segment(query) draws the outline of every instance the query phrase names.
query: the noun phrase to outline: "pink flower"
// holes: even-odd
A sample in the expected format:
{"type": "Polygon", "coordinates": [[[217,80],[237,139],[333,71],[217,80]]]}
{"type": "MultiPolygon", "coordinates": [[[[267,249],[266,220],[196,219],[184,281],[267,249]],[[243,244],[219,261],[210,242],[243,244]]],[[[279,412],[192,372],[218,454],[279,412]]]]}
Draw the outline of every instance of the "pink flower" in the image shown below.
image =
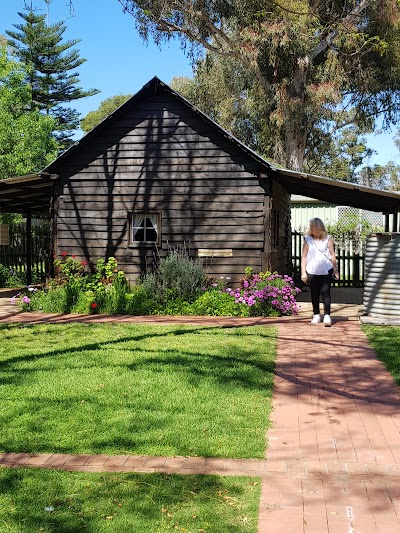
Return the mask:
{"type": "Polygon", "coordinates": [[[67,252],[63,251],[61,254],[62,257],[66,257],[68,255],[67,252]]]}

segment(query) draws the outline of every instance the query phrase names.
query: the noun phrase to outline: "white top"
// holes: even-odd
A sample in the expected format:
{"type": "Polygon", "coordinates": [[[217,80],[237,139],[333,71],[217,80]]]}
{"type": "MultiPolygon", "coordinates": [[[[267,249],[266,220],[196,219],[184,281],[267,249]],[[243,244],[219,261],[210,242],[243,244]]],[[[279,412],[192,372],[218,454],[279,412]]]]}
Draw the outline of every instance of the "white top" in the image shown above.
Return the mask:
{"type": "Polygon", "coordinates": [[[330,236],[328,235],[324,240],[315,239],[311,236],[306,236],[305,240],[308,245],[308,251],[306,259],[306,270],[309,274],[318,275],[327,275],[333,266],[328,246],[330,236]]]}

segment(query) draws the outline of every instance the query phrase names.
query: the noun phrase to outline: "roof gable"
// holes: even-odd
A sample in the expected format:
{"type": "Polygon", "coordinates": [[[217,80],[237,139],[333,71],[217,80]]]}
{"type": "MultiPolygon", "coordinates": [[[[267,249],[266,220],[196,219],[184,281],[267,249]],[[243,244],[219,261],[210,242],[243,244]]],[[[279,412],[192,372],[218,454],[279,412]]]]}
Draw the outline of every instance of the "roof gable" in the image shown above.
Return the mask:
{"type": "MultiPolygon", "coordinates": [[[[52,187],[52,180],[61,168],[86,146],[93,142],[104,132],[111,131],[111,126],[115,121],[123,119],[125,113],[133,108],[138,107],[152,95],[164,92],[180,102],[185,108],[190,109],[209,130],[215,133],[234,149],[239,156],[243,155],[243,160],[250,159],[256,163],[260,173],[275,179],[291,194],[300,194],[321,200],[386,213],[400,211],[400,194],[392,192],[376,190],[368,187],[364,187],[336,180],[275,167],[226,131],[183,97],[155,76],[134,95],[83,137],[41,172],[33,176],[25,177],[20,183],[21,178],[16,178],[0,181],[0,211],[10,211],[10,198],[14,198],[16,207],[15,212],[20,212],[26,209],[42,210],[49,207],[52,187]]],[[[127,131],[132,128],[133,124],[127,124],[127,131]]]]}

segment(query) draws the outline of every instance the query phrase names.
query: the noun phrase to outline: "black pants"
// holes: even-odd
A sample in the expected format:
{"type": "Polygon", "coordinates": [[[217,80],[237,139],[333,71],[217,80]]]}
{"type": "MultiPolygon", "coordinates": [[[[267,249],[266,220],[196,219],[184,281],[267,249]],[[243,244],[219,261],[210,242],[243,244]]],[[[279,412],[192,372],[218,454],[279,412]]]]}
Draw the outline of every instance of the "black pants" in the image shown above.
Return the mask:
{"type": "Polygon", "coordinates": [[[320,314],[320,295],[321,295],[324,308],[324,315],[330,315],[330,311],[331,301],[330,291],[333,269],[331,269],[327,275],[315,275],[307,273],[308,279],[308,283],[310,288],[311,298],[313,309],[313,314],[320,314]]]}

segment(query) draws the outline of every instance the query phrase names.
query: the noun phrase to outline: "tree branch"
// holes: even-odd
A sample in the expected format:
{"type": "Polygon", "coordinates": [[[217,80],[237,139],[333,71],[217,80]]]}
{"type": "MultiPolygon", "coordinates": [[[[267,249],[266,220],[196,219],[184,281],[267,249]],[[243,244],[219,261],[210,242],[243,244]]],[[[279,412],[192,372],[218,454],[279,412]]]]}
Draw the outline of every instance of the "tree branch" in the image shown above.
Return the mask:
{"type": "MultiPolygon", "coordinates": [[[[339,34],[338,30],[334,30],[328,34],[328,36],[319,43],[310,54],[310,60],[313,61],[322,53],[326,51],[332,44],[339,34]]],[[[362,0],[359,5],[354,8],[342,21],[344,24],[349,23],[353,23],[357,19],[360,14],[367,6],[368,0],[362,0]]]]}

